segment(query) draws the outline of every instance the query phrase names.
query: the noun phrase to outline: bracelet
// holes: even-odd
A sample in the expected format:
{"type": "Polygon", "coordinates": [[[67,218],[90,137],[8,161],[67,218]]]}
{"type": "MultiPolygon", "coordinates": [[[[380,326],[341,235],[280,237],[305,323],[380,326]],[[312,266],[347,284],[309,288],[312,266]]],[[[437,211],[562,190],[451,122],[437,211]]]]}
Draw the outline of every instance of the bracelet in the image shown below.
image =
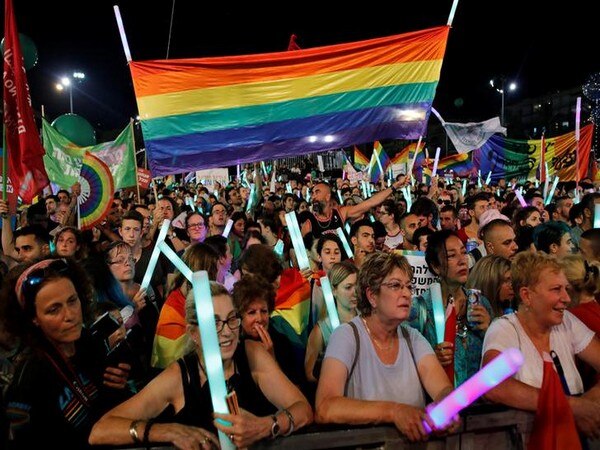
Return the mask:
{"type": "Polygon", "coordinates": [[[147,446],[147,445],[149,442],[150,429],[151,429],[155,422],[154,419],[150,419],[146,424],[144,431],[143,440],[143,444],[147,446]]]}
{"type": "Polygon", "coordinates": [[[288,431],[284,434],[282,435],[285,437],[289,436],[295,429],[295,424],[293,415],[290,412],[287,408],[286,408],[281,411],[288,417],[288,418],[290,425],[290,427],[288,431]]]}
{"type": "Polygon", "coordinates": [[[137,429],[137,425],[143,421],[141,420],[133,420],[130,425],[129,429],[129,433],[135,444],[136,443],[141,443],[142,441],[139,436],[137,429]]]}

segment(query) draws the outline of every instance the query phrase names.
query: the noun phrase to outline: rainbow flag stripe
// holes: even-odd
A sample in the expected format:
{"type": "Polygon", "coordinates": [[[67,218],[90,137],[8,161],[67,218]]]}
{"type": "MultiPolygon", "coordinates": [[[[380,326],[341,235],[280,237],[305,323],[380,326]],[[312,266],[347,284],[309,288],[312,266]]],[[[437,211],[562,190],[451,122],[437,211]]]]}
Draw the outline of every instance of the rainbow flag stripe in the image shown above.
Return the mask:
{"type": "Polygon", "coordinates": [[[130,65],[144,137],[153,175],[157,176],[320,151],[388,138],[414,139],[424,133],[441,70],[449,29],[445,26],[383,38],[288,52],[212,58],[134,62],[130,65]]]}
{"type": "Polygon", "coordinates": [[[476,174],[476,171],[471,160],[470,152],[465,154],[454,154],[444,158],[440,159],[438,166],[438,172],[442,172],[445,173],[451,170],[455,173],[460,176],[468,176],[472,174],[476,174]]]}
{"type": "Polygon", "coordinates": [[[355,167],[365,168],[365,167],[369,166],[370,161],[369,160],[355,145],[354,148],[354,163],[355,167]]]}

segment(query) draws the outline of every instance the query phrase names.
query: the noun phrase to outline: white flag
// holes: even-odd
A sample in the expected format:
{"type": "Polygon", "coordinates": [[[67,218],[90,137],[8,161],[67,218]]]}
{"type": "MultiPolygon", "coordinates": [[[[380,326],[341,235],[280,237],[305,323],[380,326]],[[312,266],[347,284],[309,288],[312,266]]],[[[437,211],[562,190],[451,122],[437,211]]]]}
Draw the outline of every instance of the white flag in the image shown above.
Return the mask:
{"type": "Polygon", "coordinates": [[[458,153],[466,153],[479,148],[484,145],[491,136],[497,132],[506,136],[506,128],[502,126],[498,117],[487,120],[483,122],[459,123],[450,123],[444,121],[437,111],[432,108],[432,112],[439,118],[445,130],[455,147],[458,153]]]}

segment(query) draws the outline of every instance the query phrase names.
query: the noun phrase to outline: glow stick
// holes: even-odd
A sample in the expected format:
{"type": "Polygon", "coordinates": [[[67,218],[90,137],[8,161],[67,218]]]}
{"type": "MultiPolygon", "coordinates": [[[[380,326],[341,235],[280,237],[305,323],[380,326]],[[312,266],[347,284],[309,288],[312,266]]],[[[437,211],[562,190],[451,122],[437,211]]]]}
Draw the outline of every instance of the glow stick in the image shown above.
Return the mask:
{"type": "MultiPolygon", "coordinates": [[[[524,360],[522,353],[516,348],[509,348],[503,352],[438,403],[430,407],[426,408],[426,412],[437,429],[442,429],[446,427],[460,411],[468,406],[480,397],[517,372],[523,364],[524,360]]],[[[429,425],[424,421],[423,423],[425,430],[429,433],[432,431],[429,425]]]]}
{"type": "Polygon", "coordinates": [[[284,242],[280,239],[279,238],[274,248],[274,252],[280,257],[284,256],[283,255],[284,247],[284,242]]]}
{"type": "Polygon", "coordinates": [[[478,188],[481,188],[482,187],[481,176],[481,170],[478,170],[478,188]]]}
{"type": "Polygon", "coordinates": [[[594,228],[600,228],[600,204],[595,204],[594,221],[594,228]]]}
{"type": "Polygon", "coordinates": [[[291,212],[284,215],[286,220],[286,221],[294,249],[300,270],[304,270],[310,268],[310,266],[306,250],[296,216],[295,212],[291,212]]]}
{"type": "Polygon", "coordinates": [[[370,196],[368,194],[366,182],[363,180],[361,181],[362,185],[362,190],[364,199],[366,199],[370,196]]]}
{"type": "Polygon", "coordinates": [[[227,223],[224,230],[222,234],[223,237],[228,238],[229,235],[233,225],[233,221],[232,219],[228,219],[227,223]]]}
{"type": "MultiPolygon", "coordinates": [[[[218,336],[214,316],[214,309],[211,296],[208,275],[206,271],[193,272],[192,281],[193,293],[202,345],[202,349],[211,397],[214,412],[225,414],[230,413],[228,409],[226,400],[227,390],[226,386],[218,336]]],[[[218,433],[221,449],[233,450],[236,448],[225,434],[220,431],[218,433]]],[[[223,425],[230,426],[230,423],[219,419],[223,425]]]]}
{"type": "Polygon", "coordinates": [[[410,176],[411,186],[414,187],[415,183],[415,179],[411,172],[410,176]]]}
{"type": "Polygon", "coordinates": [[[539,187],[539,181],[537,178],[534,180],[535,188],[537,188],[539,187]]]}
{"type": "Polygon", "coordinates": [[[350,234],[351,228],[350,224],[348,223],[345,224],[345,229],[348,234],[350,234]]]}
{"type": "Polygon", "coordinates": [[[407,209],[409,212],[412,206],[412,199],[410,190],[408,186],[406,186],[401,189],[403,193],[404,198],[406,201],[407,205],[407,209]]]}
{"type": "Polygon", "coordinates": [[[462,188],[461,190],[463,198],[466,194],[467,184],[467,179],[464,179],[462,183],[462,188]]]}
{"type": "Polygon", "coordinates": [[[349,258],[353,258],[354,255],[348,242],[346,236],[341,227],[336,228],[336,232],[341,241],[344,248],[349,258]]]}
{"type": "Polygon", "coordinates": [[[490,184],[492,175],[492,171],[489,171],[488,175],[487,175],[485,184],[488,185],[490,184]]]}
{"type": "Polygon", "coordinates": [[[271,192],[276,193],[276,170],[275,166],[273,166],[273,170],[271,176],[270,184],[270,188],[269,188],[271,192]]]}
{"type": "Polygon", "coordinates": [[[241,165],[237,164],[236,169],[237,177],[236,177],[239,181],[240,177],[240,166],[241,165]]]}
{"type": "Polygon", "coordinates": [[[577,187],[577,185],[574,192],[574,204],[578,204],[580,201],[580,196],[579,191],[577,187]]]}
{"type": "Polygon", "coordinates": [[[416,160],[420,145],[421,145],[422,137],[423,136],[419,136],[419,137],[416,149],[411,162],[408,169],[408,173],[411,174],[411,178],[412,177],[412,173],[416,160]]]}
{"type": "Polygon", "coordinates": [[[326,306],[332,329],[335,330],[340,324],[340,322],[336,307],[334,298],[329,280],[327,276],[325,276],[320,278],[321,285],[323,294],[325,301],[326,306]]]}
{"type": "Polygon", "coordinates": [[[579,163],[580,158],[579,157],[579,152],[580,130],[580,126],[581,104],[581,97],[577,97],[576,108],[575,130],[576,148],[576,187],[580,180],[579,163]]]}
{"type": "Polygon", "coordinates": [[[343,204],[343,200],[342,195],[340,190],[337,190],[337,193],[339,200],[341,206],[343,204]]]}
{"type": "Polygon", "coordinates": [[[192,281],[192,272],[189,268],[177,254],[170,248],[166,242],[163,241],[158,244],[158,248],[189,281],[192,281]]]}
{"type": "Polygon", "coordinates": [[[440,147],[437,147],[435,156],[433,168],[431,177],[433,178],[436,176],[437,172],[438,165],[441,149],[440,147]]]}
{"type": "Polygon", "coordinates": [[[435,282],[430,285],[430,289],[434,320],[436,335],[438,344],[444,342],[445,326],[445,316],[442,295],[441,287],[440,283],[435,282]]]}
{"type": "Polygon", "coordinates": [[[559,181],[559,177],[557,176],[556,176],[553,182],[553,184],[549,193],[548,197],[545,201],[544,204],[547,205],[551,202],[556,188],[559,181]]]}
{"type": "Polygon", "coordinates": [[[306,201],[309,202],[310,202],[311,195],[310,190],[307,186],[306,193],[306,201]]]}
{"type": "Polygon", "coordinates": [[[261,166],[265,177],[268,177],[268,175],[265,163],[263,162],[265,161],[261,161],[261,166]]]}
{"type": "Polygon", "coordinates": [[[291,184],[292,183],[288,182],[286,184],[286,189],[287,193],[291,193],[293,192],[292,189],[291,184]]]}
{"type": "Polygon", "coordinates": [[[322,155],[317,155],[317,159],[318,167],[320,172],[325,172],[324,164],[323,160],[322,155]]]}
{"type": "Polygon", "coordinates": [[[448,26],[452,26],[453,19],[457,8],[458,2],[460,0],[454,0],[452,5],[448,20],[447,24],[448,26]]]}
{"type": "Polygon", "coordinates": [[[255,192],[255,184],[252,184],[251,187],[250,193],[248,198],[248,202],[246,207],[246,211],[247,213],[251,211],[253,200],[255,192]]]}
{"type": "Polygon", "coordinates": [[[375,149],[374,154],[375,158],[377,163],[380,170],[380,176],[385,176],[385,173],[381,164],[379,156],[379,151],[378,153],[375,149]]]}
{"type": "Polygon", "coordinates": [[[157,241],[152,253],[144,276],[140,285],[140,289],[147,289],[149,285],[161,251],[160,252],[159,244],[165,240],[170,224],[170,220],[164,219],[158,236],[157,241]]]}
{"type": "Polygon", "coordinates": [[[547,162],[545,162],[545,180],[544,184],[543,197],[545,198],[547,197],[549,184],[550,176],[549,174],[547,162]]]}
{"type": "Polygon", "coordinates": [[[369,214],[369,218],[372,223],[374,223],[376,221],[374,216],[371,214],[369,214]]]}
{"type": "Polygon", "coordinates": [[[119,6],[115,5],[113,7],[119,31],[120,36],[126,59],[128,63],[132,61],[131,53],[129,48],[128,41],[126,36],[122,19],[120,12],[119,6]]]}
{"type": "Polygon", "coordinates": [[[523,208],[527,208],[527,204],[525,200],[522,195],[521,191],[517,190],[513,191],[515,192],[516,197],[523,208]]]}

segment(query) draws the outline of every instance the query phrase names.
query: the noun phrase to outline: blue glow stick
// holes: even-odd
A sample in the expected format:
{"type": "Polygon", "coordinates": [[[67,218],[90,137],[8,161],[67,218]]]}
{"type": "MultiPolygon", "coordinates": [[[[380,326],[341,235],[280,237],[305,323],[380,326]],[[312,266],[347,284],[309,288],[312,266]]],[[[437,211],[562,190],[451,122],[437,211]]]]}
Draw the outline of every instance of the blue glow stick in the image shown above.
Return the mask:
{"type": "Polygon", "coordinates": [[[140,286],[141,289],[147,289],[149,285],[161,251],[160,252],[159,244],[165,240],[170,224],[169,220],[165,219],[163,223],[158,236],[157,241],[152,253],[145,273],[140,286]]]}
{"type": "Polygon", "coordinates": [[[546,205],[550,204],[550,202],[551,202],[556,189],[557,185],[559,181],[559,177],[557,176],[556,176],[553,182],[553,184],[551,188],[547,198],[544,203],[546,205]]]}
{"type": "Polygon", "coordinates": [[[580,201],[580,196],[578,188],[576,187],[574,191],[574,204],[578,204],[580,201]]]}
{"type": "Polygon", "coordinates": [[[233,225],[233,221],[232,219],[228,219],[227,223],[224,230],[222,234],[223,237],[228,238],[229,235],[233,225]]]}
{"type": "Polygon", "coordinates": [[[177,254],[170,248],[166,242],[162,241],[157,245],[160,250],[186,278],[191,282],[192,280],[192,272],[189,268],[177,254]]]}
{"type": "Polygon", "coordinates": [[[374,214],[369,214],[369,218],[372,223],[374,223],[376,221],[374,216],[372,215],[374,214]]]}
{"type": "Polygon", "coordinates": [[[332,290],[328,277],[325,276],[320,278],[321,285],[329,318],[331,324],[332,330],[335,330],[340,324],[339,316],[337,310],[332,290]]]}
{"type": "Polygon", "coordinates": [[[435,156],[433,168],[431,177],[433,178],[437,175],[437,171],[439,160],[441,149],[440,147],[437,147],[435,156]]]}
{"type": "Polygon", "coordinates": [[[492,171],[489,171],[488,175],[487,175],[485,184],[488,185],[490,184],[492,175],[492,171]]]}
{"type": "Polygon", "coordinates": [[[435,282],[430,285],[430,289],[434,319],[437,342],[438,344],[444,342],[445,326],[445,315],[443,303],[441,287],[440,283],[435,282]]]}
{"type": "MultiPolygon", "coordinates": [[[[426,412],[437,429],[442,429],[449,425],[455,416],[461,411],[487,392],[495,387],[506,379],[517,373],[525,360],[522,354],[517,348],[509,348],[503,352],[438,403],[426,408],[426,412]]],[[[428,434],[432,431],[429,425],[424,420],[423,424],[428,434]]]]}
{"type": "Polygon", "coordinates": [[[306,193],[306,199],[307,203],[310,202],[311,195],[310,193],[310,189],[307,188],[306,193]]]}
{"type": "MultiPolygon", "coordinates": [[[[227,392],[218,336],[214,316],[214,312],[207,271],[199,271],[192,274],[192,285],[195,305],[202,345],[202,349],[211,397],[214,411],[223,414],[228,414],[229,412],[226,401],[227,392]]],[[[234,450],[235,446],[223,432],[219,431],[218,433],[221,449],[234,450]]],[[[229,422],[219,420],[223,425],[230,426],[229,422]]]]}
{"type": "Polygon", "coordinates": [[[336,228],[336,232],[341,241],[346,252],[349,258],[353,258],[353,253],[346,237],[346,236],[341,227],[336,228]]]}
{"type": "Polygon", "coordinates": [[[337,190],[337,193],[340,203],[341,206],[343,203],[343,198],[340,190],[337,190]]]}
{"type": "Polygon", "coordinates": [[[366,199],[370,196],[368,194],[366,182],[363,180],[361,181],[362,185],[362,190],[364,199],[366,199]]]}
{"type": "Polygon", "coordinates": [[[350,234],[351,228],[350,224],[348,223],[345,224],[345,229],[348,234],[350,234]]]}
{"type": "Polygon", "coordinates": [[[283,255],[284,249],[284,242],[280,239],[279,238],[274,248],[274,252],[280,257],[284,256],[283,255]]]}
{"type": "Polygon", "coordinates": [[[252,184],[251,187],[250,193],[248,198],[248,202],[246,207],[246,211],[248,214],[251,210],[254,196],[255,192],[255,184],[252,184]]]}
{"type": "Polygon", "coordinates": [[[300,270],[304,270],[310,268],[310,264],[308,258],[306,248],[305,248],[301,233],[300,228],[298,224],[295,212],[291,212],[286,214],[285,215],[286,221],[294,249],[300,270]]]}
{"type": "Polygon", "coordinates": [[[263,162],[265,161],[261,161],[261,166],[265,177],[269,176],[268,175],[268,174],[265,163],[263,162]]]}
{"type": "Polygon", "coordinates": [[[462,182],[462,188],[461,190],[463,198],[466,194],[467,184],[467,179],[464,179],[462,182]]]}
{"type": "Polygon", "coordinates": [[[286,189],[287,193],[292,193],[292,189],[291,184],[292,183],[288,182],[286,184],[286,189]]]}
{"type": "Polygon", "coordinates": [[[54,242],[55,241],[51,241],[50,240],[49,245],[50,254],[54,255],[55,253],[56,255],[56,246],[54,242]]]}
{"type": "Polygon", "coordinates": [[[595,204],[594,221],[594,228],[600,228],[600,204],[595,204]]]}

